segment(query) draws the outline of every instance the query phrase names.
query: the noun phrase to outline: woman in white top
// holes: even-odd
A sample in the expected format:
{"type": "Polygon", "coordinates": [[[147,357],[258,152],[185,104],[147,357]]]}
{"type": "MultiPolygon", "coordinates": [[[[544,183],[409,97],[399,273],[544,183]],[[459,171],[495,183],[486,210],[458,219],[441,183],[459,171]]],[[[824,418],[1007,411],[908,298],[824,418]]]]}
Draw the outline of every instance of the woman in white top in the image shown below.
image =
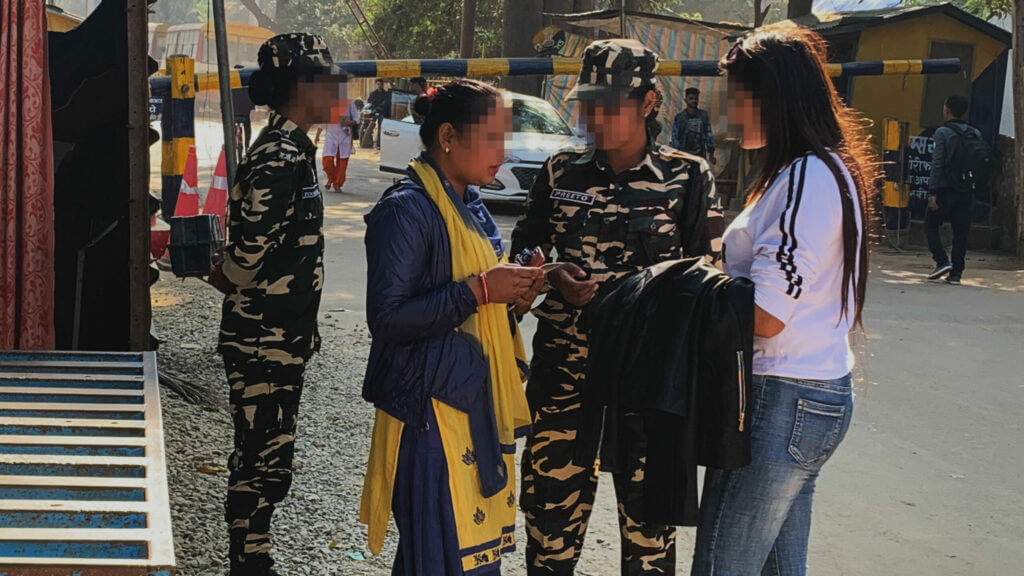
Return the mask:
{"type": "MultiPolygon", "coordinates": [[[[354,104],[346,99],[340,102],[344,108],[338,109],[332,109],[332,122],[326,125],[326,137],[322,157],[322,164],[326,177],[325,188],[329,191],[333,189],[340,193],[346,180],[349,158],[354,152],[354,144],[353,139],[354,127],[358,125],[359,113],[354,104]]],[[[315,143],[319,144],[320,135],[324,128],[320,127],[317,132],[315,143]]]]}
{"type": "Polygon", "coordinates": [[[724,234],[724,264],[727,274],[750,278],[755,285],[754,383],[750,401],[752,463],[742,470],[707,470],[692,576],[804,576],[813,494],[817,476],[846,434],[853,411],[851,376],[854,360],[847,335],[861,322],[867,277],[866,208],[876,174],[868,159],[867,139],[853,113],[842,104],[826,72],[826,45],[819,35],[786,23],[763,28],[738,41],[721,64],[728,76],[731,123],[742,126],[742,148],[763,150],[763,163],[745,209],[724,234]]]}

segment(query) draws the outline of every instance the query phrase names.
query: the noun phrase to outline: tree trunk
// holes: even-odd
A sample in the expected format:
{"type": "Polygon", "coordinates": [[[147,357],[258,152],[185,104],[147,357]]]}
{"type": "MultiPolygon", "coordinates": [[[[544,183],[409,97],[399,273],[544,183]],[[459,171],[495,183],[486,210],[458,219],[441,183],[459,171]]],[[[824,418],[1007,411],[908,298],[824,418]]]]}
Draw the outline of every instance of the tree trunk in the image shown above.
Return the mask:
{"type": "Polygon", "coordinates": [[[771,6],[770,0],[754,0],[754,28],[759,27],[763,25],[771,6]]]}
{"type": "Polygon", "coordinates": [[[477,5],[477,0],[463,0],[461,24],[460,53],[460,58],[472,58],[474,46],[477,5]]]}
{"type": "Polygon", "coordinates": [[[276,21],[270,18],[259,6],[255,0],[239,0],[242,5],[252,13],[255,17],[259,26],[269,29],[273,31],[278,31],[276,21]]]}
{"type": "Polygon", "coordinates": [[[812,10],[813,0],[789,0],[787,12],[787,18],[792,19],[812,14],[812,10]]]}
{"type": "MultiPolygon", "coordinates": [[[[503,57],[530,57],[535,55],[532,38],[543,27],[543,0],[504,0],[503,37],[503,57]]],[[[509,76],[502,79],[502,85],[509,90],[532,95],[540,95],[540,82],[541,76],[509,76]]]]}
{"type": "Polygon", "coordinates": [[[1017,218],[1017,252],[1019,257],[1024,257],[1024,162],[1021,157],[1024,153],[1024,0],[1013,0],[1013,51],[1012,55],[1013,75],[1013,93],[1015,160],[1015,183],[1017,218]]]}
{"type": "Polygon", "coordinates": [[[573,0],[544,0],[543,5],[543,12],[551,14],[566,14],[574,12],[574,4],[573,0]]]}

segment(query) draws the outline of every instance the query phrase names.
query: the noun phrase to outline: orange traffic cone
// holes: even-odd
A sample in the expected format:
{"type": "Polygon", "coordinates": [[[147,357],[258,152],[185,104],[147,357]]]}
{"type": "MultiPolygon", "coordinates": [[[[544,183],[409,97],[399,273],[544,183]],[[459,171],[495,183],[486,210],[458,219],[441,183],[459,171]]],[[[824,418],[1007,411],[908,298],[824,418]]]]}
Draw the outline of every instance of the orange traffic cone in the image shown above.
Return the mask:
{"type": "Polygon", "coordinates": [[[174,217],[190,216],[195,216],[199,214],[199,201],[197,175],[197,159],[195,146],[190,146],[187,158],[185,168],[179,193],[176,204],[174,217]]]}
{"type": "Polygon", "coordinates": [[[222,230],[226,232],[226,212],[228,196],[225,153],[222,148],[213,176],[212,182],[207,195],[203,208],[203,214],[213,214],[218,216],[221,224],[222,230]]]}

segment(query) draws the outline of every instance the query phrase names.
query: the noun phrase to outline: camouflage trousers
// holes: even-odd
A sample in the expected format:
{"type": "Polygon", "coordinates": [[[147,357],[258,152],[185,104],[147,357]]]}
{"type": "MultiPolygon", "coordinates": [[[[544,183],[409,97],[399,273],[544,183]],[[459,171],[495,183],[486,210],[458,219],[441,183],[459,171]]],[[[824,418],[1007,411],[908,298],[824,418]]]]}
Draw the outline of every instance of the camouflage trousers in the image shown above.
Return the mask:
{"type": "Polygon", "coordinates": [[[229,530],[229,557],[232,574],[258,575],[268,572],[274,561],[270,558],[271,542],[271,518],[276,505],[284,499],[291,485],[295,437],[304,366],[284,366],[269,363],[239,362],[224,358],[230,390],[229,399],[234,428],[234,449],[228,458],[229,480],[225,517],[229,530]]]}
{"type": "MultiPolygon", "coordinates": [[[[556,376],[550,394],[539,393],[552,384],[547,376],[553,373],[535,368],[529,386],[531,408],[535,415],[534,432],[528,439],[522,457],[520,503],[526,519],[526,547],[527,571],[530,576],[551,575],[572,575],[581,553],[598,484],[598,477],[594,469],[576,466],[572,461],[579,410],[579,394],[567,380],[556,376]]],[[[621,428],[623,473],[612,474],[618,506],[621,552],[621,575],[675,574],[675,528],[668,526],[648,524],[637,520],[642,510],[644,463],[646,441],[641,419],[627,414],[621,428]]]]}

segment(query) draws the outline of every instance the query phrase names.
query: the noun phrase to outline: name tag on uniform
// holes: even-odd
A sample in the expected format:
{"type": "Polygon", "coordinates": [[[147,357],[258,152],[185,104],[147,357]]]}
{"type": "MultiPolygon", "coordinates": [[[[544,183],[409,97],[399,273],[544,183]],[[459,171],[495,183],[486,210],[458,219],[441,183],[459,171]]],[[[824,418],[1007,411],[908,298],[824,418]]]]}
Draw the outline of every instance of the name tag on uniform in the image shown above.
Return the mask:
{"type": "Polygon", "coordinates": [[[310,199],[315,198],[321,195],[321,192],[318,184],[314,184],[314,185],[303,188],[303,199],[310,199]]]}
{"type": "Polygon", "coordinates": [[[593,205],[595,200],[595,194],[556,188],[551,191],[550,198],[553,199],[560,200],[587,205],[593,205]]]}

